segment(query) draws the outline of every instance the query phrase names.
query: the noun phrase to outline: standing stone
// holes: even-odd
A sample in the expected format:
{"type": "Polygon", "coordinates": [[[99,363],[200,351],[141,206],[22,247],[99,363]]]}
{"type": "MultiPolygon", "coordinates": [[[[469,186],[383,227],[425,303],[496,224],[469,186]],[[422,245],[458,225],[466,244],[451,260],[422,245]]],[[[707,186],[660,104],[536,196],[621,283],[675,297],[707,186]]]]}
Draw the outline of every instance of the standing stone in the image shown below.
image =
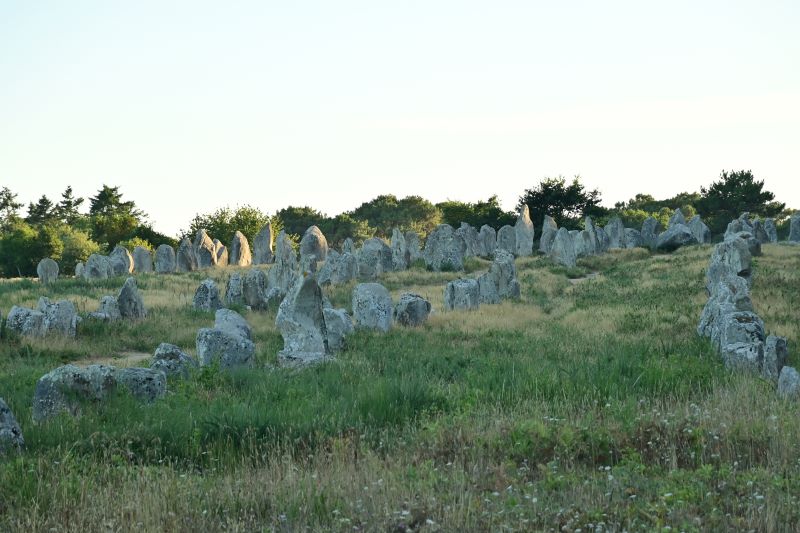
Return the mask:
{"type": "Polygon", "coordinates": [[[253,264],[268,264],[272,263],[274,259],[273,252],[273,234],[271,224],[267,223],[258,233],[255,237],[253,245],[253,264]]]}
{"type": "Polygon", "coordinates": [[[37,307],[38,311],[42,313],[43,317],[43,328],[46,333],[55,332],[61,335],[69,337],[75,337],[78,318],[77,311],[73,303],[67,300],[61,300],[53,303],[46,297],[40,297],[37,307]]]}
{"type": "Polygon", "coordinates": [[[558,229],[557,225],[554,219],[548,215],[545,215],[543,220],[542,231],[540,239],[539,251],[545,254],[549,253],[556,236],[558,229]]]}
{"type": "Polygon", "coordinates": [[[358,253],[358,274],[360,278],[369,280],[376,279],[385,272],[391,272],[393,269],[393,255],[392,250],[381,238],[373,237],[365,241],[358,253]]]}
{"type": "Polygon", "coordinates": [[[0,457],[11,452],[19,452],[24,446],[24,440],[21,429],[16,419],[8,406],[2,398],[0,398],[0,457]]]}
{"type": "Polygon", "coordinates": [[[483,304],[497,304],[506,299],[518,299],[520,296],[520,286],[516,276],[516,271],[513,255],[503,251],[498,251],[494,259],[489,271],[483,274],[477,279],[479,288],[479,301],[483,304]]]}
{"type": "Polygon", "coordinates": [[[215,311],[223,306],[220,300],[218,287],[214,281],[210,278],[203,281],[198,287],[195,293],[193,301],[193,307],[195,310],[206,311],[215,311]]]}
{"type": "Polygon", "coordinates": [[[568,230],[562,227],[557,232],[550,251],[550,258],[556,263],[570,268],[575,267],[577,258],[573,239],[568,230]]]}
{"type": "Polygon", "coordinates": [[[477,309],[480,304],[480,288],[477,280],[473,279],[456,279],[448,283],[445,288],[444,297],[444,303],[445,309],[449,311],[456,310],[466,310],[477,309]]]}
{"type": "Polygon", "coordinates": [[[215,313],[215,321],[214,328],[238,336],[245,338],[249,340],[253,340],[252,329],[245,319],[238,313],[230,309],[220,308],[215,313]]]}
{"type": "Polygon", "coordinates": [[[695,215],[689,222],[687,226],[693,235],[696,242],[700,244],[707,244],[711,242],[711,233],[709,228],[702,220],[699,215],[695,215]]]}
{"type": "Polygon", "coordinates": [[[342,248],[342,253],[356,254],[356,249],[352,238],[348,237],[343,241],[342,248]]]}
{"type": "Polygon", "coordinates": [[[676,208],[673,214],[670,218],[668,224],[668,228],[673,226],[676,224],[686,225],[686,221],[685,217],[680,208],[676,208]]]}
{"type": "Polygon", "coordinates": [[[427,266],[434,271],[459,271],[464,269],[463,263],[466,247],[464,240],[455,231],[452,227],[446,224],[441,224],[431,232],[426,241],[424,252],[424,256],[427,266]]]}
{"type": "Polygon", "coordinates": [[[753,226],[748,212],[744,212],[739,217],[728,224],[726,231],[724,235],[724,239],[727,239],[736,234],[744,232],[751,234],[753,233],[753,226]]]}
{"type": "Polygon", "coordinates": [[[396,271],[402,271],[408,269],[408,255],[406,245],[405,235],[397,228],[393,228],[391,244],[393,268],[396,271]]]}
{"type": "Polygon", "coordinates": [[[516,239],[516,231],[514,227],[505,224],[497,233],[496,244],[496,250],[502,250],[510,253],[515,254],[517,250],[516,239]]]}
{"type": "Polygon", "coordinates": [[[495,229],[486,224],[481,227],[478,237],[479,241],[479,248],[485,253],[480,257],[487,258],[494,254],[497,247],[497,233],[495,229]]]}
{"type": "Polygon", "coordinates": [[[197,353],[201,366],[205,366],[218,363],[221,369],[253,368],[255,361],[255,346],[247,334],[249,326],[245,329],[237,325],[243,322],[246,326],[246,321],[233,311],[225,309],[219,309],[216,314],[214,328],[203,328],[198,331],[196,342],[197,353]]]}
{"type": "Polygon", "coordinates": [[[12,331],[21,336],[34,337],[43,337],[47,331],[44,322],[44,314],[40,311],[14,305],[11,309],[7,317],[5,326],[7,330],[12,331]]]}
{"type": "Polygon", "coordinates": [[[138,273],[153,273],[153,258],[151,252],[147,248],[140,246],[136,246],[132,255],[133,257],[134,271],[138,273]]]}
{"type": "Polygon", "coordinates": [[[167,343],[161,343],[155,351],[150,364],[151,369],[163,372],[168,377],[178,377],[187,378],[191,370],[198,367],[197,361],[183,351],[178,346],[167,343]]]}
{"type": "Polygon", "coordinates": [[[624,225],[619,217],[614,217],[606,226],[604,230],[609,240],[609,249],[619,249],[624,247],[624,225]]]}
{"type": "Polygon", "coordinates": [[[737,276],[743,278],[749,286],[751,282],[752,266],[752,255],[748,246],[747,242],[743,239],[736,237],[719,243],[714,249],[710,263],[706,273],[706,288],[709,294],[713,293],[714,286],[727,275],[737,276]]]}
{"type": "Polygon", "coordinates": [[[316,225],[312,225],[305,232],[300,242],[300,255],[301,259],[310,256],[314,256],[317,261],[325,261],[327,256],[328,248],[327,240],[321,231],[316,225]]]}
{"type": "Polygon", "coordinates": [[[624,233],[624,248],[629,249],[640,247],[644,245],[644,241],[640,232],[641,231],[631,228],[625,228],[624,233]]]}
{"type": "Polygon", "coordinates": [[[331,284],[334,285],[345,283],[358,278],[358,261],[356,257],[349,253],[340,254],[334,250],[329,250],[327,259],[317,275],[317,282],[321,285],[331,284]]]}
{"type": "Polygon", "coordinates": [[[99,402],[105,400],[116,388],[117,382],[114,372],[114,367],[102,365],[90,365],[85,369],[69,364],[57,368],[46,374],[39,379],[35,387],[32,414],[34,422],[39,422],[65,411],[74,416],[80,414],[82,402],[99,402]]]}
{"type": "Polygon", "coordinates": [[[122,318],[133,319],[141,319],[146,317],[146,311],[143,300],[138,290],[135,278],[129,276],[126,280],[117,298],[120,313],[122,318]]]}
{"type": "Polygon", "coordinates": [[[291,291],[280,304],[276,318],[276,326],[281,333],[284,341],[284,349],[277,355],[284,364],[305,364],[320,361],[330,356],[326,324],[323,309],[323,300],[322,291],[313,276],[309,276],[295,284],[291,291]]]}
{"type": "Polygon", "coordinates": [[[176,268],[177,272],[190,272],[198,269],[198,261],[194,246],[188,238],[184,238],[179,245],[176,256],[176,268]]]}
{"type": "Polygon", "coordinates": [[[120,245],[116,245],[111,254],[109,254],[108,258],[115,276],[126,275],[132,273],[134,269],[134,265],[133,258],[129,251],[124,247],[120,245]]]}
{"type": "Polygon", "coordinates": [[[655,249],[657,243],[659,232],[659,224],[658,220],[651,216],[645,219],[642,225],[641,233],[643,242],[645,246],[651,249],[655,249]]]}
{"type": "Polygon", "coordinates": [[[214,247],[214,251],[216,259],[216,264],[220,266],[228,265],[229,261],[229,253],[228,249],[222,242],[217,239],[213,240],[214,247]]]}
{"type": "Polygon", "coordinates": [[[83,278],[84,263],[80,261],[76,263],[74,271],[75,271],[75,277],[78,278],[83,278]]]}
{"type": "Polygon", "coordinates": [[[97,280],[107,279],[114,276],[114,272],[108,257],[98,254],[92,254],[87,260],[82,272],[84,279],[90,280],[99,279],[97,280]]]}
{"type": "Polygon", "coordinates": [[[778,396],[787,400],[795,400],[800,399],[800,374],[794,367],[784,366],[782,369],[778,380],[777,389],[778,396]]]}
{"type": "Polygon", "coordinates": [[[800,212],[795,212],[790,218],[790,229],[789,234],[788,241],[793,242],[800,242],[800,212]]]}
{"type": "Polygon", "coordinates": [[[279,234],[276,243],[274,260],[274,264],[268,272],[268,288],[278,296],[282,298],[286,295],[297,276],[298,264],[296,254],[286,233],[282,230],[279,234]]]}
{"type": "Polygon", "coordinates": [[[610,244],[609,239],[603,228],[599,226],[595,226],[595,231],[597,238],[598,247],[597,248],[597,253],[600,254],[607,252],[610,244]]]}
{"type": "Polygon", "coordinates": [[[691,230],[685,225],[676,223],[664,232],[660,234],[656,242],[656,249],[662,251],[671,252],[683,246],[697,242],[691,230]]]}
{"type": "Polygon", "coordinates": [[[587,257],[593,254],[594,247],[590,233],[586,230],[580,231],[571,231],[570,234],[572,236],[575,253],[577,258],[587,257]]]}
{"type": "Polygon", "coordinates": [[[226,304],[230,306],[239,305],[244,305],[243,284],[241,274],[238,272],[234,272],[231,276],[228,281],[226,288],[225,299],[226,304]]]}
{"type": "Polygon", "coordinates": [[[771,335],[766,338],[764,350],[764,359],[761,373],[764,378],[774,383],[778,381],[781,370],[787,362],[788,356],[787,340],[785,338],[771,335]]]}
{"type": "Polygon", "coordinates": [[[59,267],[57,262],[50,258],[44,258],[37,265],[37,275],[41,284],[49,284],[57,280],[59,273],[59,267]]]}
{"type": "Polygon", "coordinates": [[[142,402],[151,403],[162,397],[166,394],[166,374],[162,371],[150,368],[122,368],[114,370],[114,376],[118,384],[126,388],[132,397],[142,402]]]}
{"type": "Polygon", "coordinates": [[[379,283],[360,283],[354,289],[352,295],[352,308],[355,327],[359,329],[370,329],[385,332],[390,330],[392,322],[392,299],[387,289],[379,283]]]}
{"type": "MultiPolygon", "coordinates": [[[[270,289],[268,275],[258,268],[253,268],[245,274],[242,283],[242,296],[245,304],[251,308],[257,310],[263,310],[268,307],[272,297],[269,290],[270,289]]],[[[274,291],[275,297],[279,297],[279,288],[274,291]]]]}
{"type": "Polygon", "coordinates": [[[171,273],[175,272],[177,267],[175,250],[171,245],[163,244],[158,246],[155,253],[155,273],[171,273]]]}
{"type": "Polygon", "coordinates": [[[752,234],[755,239],[761,244],[766,244],[770,242],[770,238],[767,232],[761,219],[756,219],[752,224],[752,234]]]}
{"type": "Polygon", "coordinates": [[[229,253],[229,264],[237,266],[250,266],[252,263],[252,257],[249,244],[247,238],[240,231],[236,231],[232,240],[229,253]]]}
{"type": "Polygon", "coordinates": [[[90,313],[88,316],[93,319],[105,321],[115,321],[121,319],[118,302],[116,297],[110,295],[106,295],[100,298],[100,305],[98,311],[90,313]]]}
{"type": "Polygon", "coordinates": [[[393,315],[396,322],[404,326],[420,326],[427,320],[432,308],[430,302],[420,295],[411,293],[403,293],[400,298],[394,309],[393,315]]]}
{"type": "Polygon", "coordinates": [[[606,251],[604,242],[597,231],[602,229],[597,227],[590,216],[585,216],[584,223],[585,230],[588,234],[589,238],[590,251],[590,255],[595,255],[603,253],[606,251]]]}
{"type": "Polygon", "coordinates": [[[334,353],[343,350],[345,345],[345,338],[354,332],[354,328],[351,317],[342,309],[324,308],[323,311],[327,332],[328,344],[330,351],[334,353]]]}
{"type": "Polygon", "coordinates": [[[464,222],[462,222],[459,228],[455,231],[465,243],[465,257],[474,257],[479,255],[478,235],[477,230],[470,225],[464,222]]]}
{"type": "Polygon", "coordinates": [[[197,268],[201,269],[211,267],[217,265],[217,260],[216,247],[213,241],[208,235],[205,229],[200,229],[197,233],[193,244],[195,255],[197,262],[197,268]]]}
{"type": "Polygon", "coordinates": [[[409,231],[405,233],[406,246],[407,262],[410,267],[415,262],[423,258],[420,237],[415,231],[409,231]]]}
{"type": "Polygon", "coordinates": [[[533,252],[533,245],[535,234],[534,226],[530,218],[528,205],[523,205],[520,210],[515,226],[515,233],[516,255],[519,257],[531,256],[533,252]]]}
{"type": "Polygon", "coordinates": [[[764,229],[768,237],[768,243],[777,243],[778,241],[777,230],[774,219],[770,218],[766,218],[764,222],[764,229]]]}

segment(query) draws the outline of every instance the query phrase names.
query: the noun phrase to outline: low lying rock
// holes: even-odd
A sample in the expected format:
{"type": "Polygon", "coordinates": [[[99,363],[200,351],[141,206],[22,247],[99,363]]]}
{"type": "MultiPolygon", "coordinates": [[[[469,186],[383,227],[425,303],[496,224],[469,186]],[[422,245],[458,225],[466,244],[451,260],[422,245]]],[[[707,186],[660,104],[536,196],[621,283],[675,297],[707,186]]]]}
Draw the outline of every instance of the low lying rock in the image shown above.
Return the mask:
{"type": "Polygon", "coordinates": [[[656,249],[661,251],[670,252],[674,251],[682,247],[696,242],[695,238],[689,227],[683,224],[677,223],[667,228],[667,230],[659,235],[656,244],[656,249]]]}
{"type": "Polygon", "coordinates": [[[18,452],[24,448],[24,440],[21,429],[16,419],[8,406],[2,398],[0,398],[0,457],[11,452],[18,452]]]}
{"type": "Polygon", "coordinates": [[[87,280],[98,280],[107,279],[114,276],[114,271],[108,257],[98,254],[92,254],[87,260],[81,272],[82,277],[87,280]]]}
{"type": "Polygon", "coordinates": [[[404,326],[419,326],[426,322],[430,314],[432,307],[430,302],[420,295],[411,293],[405,293],[400,296],[397,304],[395,305],[393,314],[395,322],[404,326]]]}
{"type": "Polygon", "coordinates": [[[151,368],[122,368],[115,370],[115,376],[118,384],[126,388],[131,395],[136,399],[142,402],[151,403],[165,395],[166,391],[166,374],[159,370],[151,368]]]}
{"type": "Polygon", "coordinates": [[[218,287],[212,279],[208,278],[199,285],[195,293],[193,301],[193,307],[195,310],[206,311],[215,311],[223,306],[220,299],[218,287]]]}
{"type": "Polygon", "coordinates": [[[449,282],[445,287],[444,302],[445,309],[449,311],[456,310],[466,310],[477,309],[480,304],[480,291],[478,281],[474,279],[458,279],[449,282]]]}
{"type": "Polygon", "coordinates": [[[110,295],[101,297],[100,304],[98,311],[89,314],[89,318],[106,321],[114,321],[122,318],[119,308],[117,298],[110,295]]]}
{"type": "Polygon", "coordinates": [[[151,369],[163,372],[168,377],[180,377],[184,378],[188,377],[192,369],[197,368],[198,364],[196,360],[175,345],[167,343],[161,343],[156,349],[150,364],[151,369]]]}
{"type": "Polygon", "coordinates": [[[354,329],[352,318],[348,315],[344,309],[323,308],[323,312],[326,326],[328,341],[328,346],[331,352],[335,353],[341,351],[344,347],[346,337],[353,333],[354,329]]]}
{"type": "Polygon", "coordinates": [[[387,332],[391,329],[393,308],[391,296],[386,288],[378,283],[360,283],[354,289],[352,295],[352,308],[355,327],[361,329],[370,329],[387,332]]]}
{"type": "Polygon", "coordinates": [[[203,328],[198,331],[196,342],[196,348],[199,361],[202,366],[218,364],[220,368],[226,370],[244,368],[253,368],[255,361],[255,346],[252,341],[242,336],[214,328],[203,328]]]}
{"type": "Polygon", "coordinates": [[[777,392],[780,397],[787,400],[796,400],[800,399],[800,374],[794,367],[784,366],[781,370],[777,385],[777,392]]]}

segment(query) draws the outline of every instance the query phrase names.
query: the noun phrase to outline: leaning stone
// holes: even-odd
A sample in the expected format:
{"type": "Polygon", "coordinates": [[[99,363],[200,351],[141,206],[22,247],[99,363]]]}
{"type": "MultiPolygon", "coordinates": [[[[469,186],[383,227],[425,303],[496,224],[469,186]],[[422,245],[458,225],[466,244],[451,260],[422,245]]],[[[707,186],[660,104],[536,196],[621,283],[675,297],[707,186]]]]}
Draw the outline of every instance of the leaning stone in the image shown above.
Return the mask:
{"type": "Polygon", "coordinates": [[[147,314],[141,294],[139,293],[135,278],[129,277],[125,282],[117,298],[120,313],[122,318],[131,319],[140,319],[146,317],[147,314]]]}
{"type": "Polygon", "coordinates": [[[643,223],[641,233],[644,245],[652,249],[655,249],[657,243],[659,231],[659,222],[654,217],[647,217],[643,223]]]}
{"type": "Polygon", "coordinates": [[[376,279],[384,273],[393,271],[393,257],[392,250],[381,238],[373,237],[365,241],[358,253],[358,276],[363,279],[376,279]]]}
{"type": "Polygon", "coordinates": [[[488,225],[483,225],[480,229],[478,237],[480,243],[479,246],[485,253],[481,257],[486,258],[494,254],[497,246],[497,235],[496,230],[488,225]]]}
{"type": "Polygon", "coordinates": [[[255,362],[255,346],[252,341],[239,335],[218,329],[203,328],[198,331],[196,342],[197,356],[202,366],[217,364],[223,369],[252,368],[255,362]]]}
{"type": "Polygon", "coordinates": [[[624,247],[624,225],[619,217],[615,217],[606,225],[604,230],[609,239],[609,249],[619,249],[624,247]]]}
{"type": "Polygon", "coordinates": [[[687,225],[685,217],[680,208],[676,208],[673,214],[670,218],[668,224],[668,229],[676,224],[687,225]]]}
{"type": "Polygon", "coordinates": [[[216,258],[216,264],[220,266],[228,265],[229,261],[229,253],[227,248],[222,242],[215,238],[213,241],[216,258]]]}
{"type": "Polygon", "coordinates": [[[515,232],[516,256],[521,257],[531,256],[533,252],[533,245],[535,234],[534,226],[530,218],[529,209],[528,205],[524,205],[520,208],[515,227],[515,232]]]}
{"type": "Polygon", "coordinates": [[[215,311],[223,306],[220,300],[218,287],[212,279],[206,279],[199,285],[195,293],[193,301],[193,307],[195,310],[206,311],[215,311]]]}
{"type": "Polygon", "coordinates": [[[115,276],[126,275],[132,273],[134,269],[134,263],[133,258],[129,251],[124,247],[120,245],[116,245],[112,252],[109,254],[108,258],[112,268],[113,273],[115,276]]]}
{"type": "Polygon", "coordinates": [[[267,223],[259,232],[254,239],[253,248],[253,264],[268,264],[272,263],[274,259],[273,252],[273,234],[271,224],[267,223]]]}
{"type": "Polygon", "coordinates": [[[208,235],[205,229],[199,229],[196,235],[193,246],[197,263],[197,268],[201,269],[216,266],[217,262],[216,248],[212,240],[208,235]]]}
{"type": "Polygon", "coordinates": [[[549,254],[550,250],[555,239],[558,228],[554,219],[548,215],[545,215],[543,220],[542,231],[540,239],[539,251],[545,254],[549,254]]]}
{"type": "Polygon", "coordinates": [[[40,311],[17,306],[13,306],[7,315],[5,328],[19,335],[30,337],[43,337],[47,332],[44,320],[44,314],[40,311]]]}
{"type": "Polygon", "coordinates": [[[449,311],[456,310],[466,310],[477,309],[480,304],[480,291],[478,281],[474,279],[456,279],[448,283],[445,288],[444,299],[444,308],[449,311]]]}
{"type": "Polygon", "coordinates": [[[184,238],[179,245],[176,256],[176,268],[177,272],[190,272],[198,269],[198,265],[197,255],[193,245],[188,238],[184,238]]]}
{"type": "Polygon", "coordinates": [[[175,272],[177,267],[176,262],[176,257],[174,248],[171,245],[163,244],[158,246],[155,253],[155,273],[170,273],[175,272]]]}
{"type": "Polygon", "coordinates": [[[153,273],[153,257],[151,252],[147,248],[140,246],[136,246],[132,255],[134,264],[133,268],[136,273],[153,273]]]}
{"type": "Polygon", "coordinates": [[[43,284],[48,284],[57,280],[59,273],[59,267],[57,262],[50,258],[44,258],[37,264],[37,274],[39,281],[43,284]]]}
{"type": "Polygon", "coordinates": [[[562,227],[557,232],[551,248],[550,255],[551,259],[558,264],[571,268],[576,266],[577,259],[573,239],[568,230],[562,227]]]}
{"type": "Polygon", "coordinates": [[[397,304],[395,305],[393,315],[396,322],[404,326],[419,326],[426,322],[430,314],[432,306],[429,301],[419,295],[411,293],[405,293],[400,296],[397,304]]]}
{"type": "Polygon", "coordinates": [[[345,338],[354,331],[353,323],[351,318],[344,309],[335,309],[325,307],[323,311],[327,332],[329,349],[334,353],[343,350],[345,343],[345,338]]]}
{"type": "Polygon", "coordinates": [[[178,346],[167,343],[161,343],[156,349],[150,364],[150,368],[163,372],[168,378],[173,376],[187,378],[193,368],[197,368],[198,364],[196,360],[181,350],[178,346]]]}
{"type": "Polygon", "coordinates": [[[671,252],[681,247],[697,242],[691,230],[686,225],[676,223],[658,236],[656,244],[656,249],[667,252],[671,252]]]}
{"type": "Polygon", "coordinates": [[[496,250],[502,250],[510,253],[515,254],[517,249],[516,240],[516,232],[513,226],[506,225],[501,227],[497,233],[496,246],[496,250]]]}
{"type": "Polygon", "coordinates": [[[76,416],[80,414],[82,402],[100,402],[108,398],[116,388],[117,383],[114,367],[102,365],[91,365],[84,369],[71,365],[64,365],[53,370],[39,379],[35,387],[32,414],[35,422],[39,422],[63,412],[76,416]]]}
{"type": "Polygon", "coordinates": [[[238,313],[230,309],[222,308],[215,311],[215,321],[214,328],[231,334],[240,336],[249,340],[253,341],[252,329],[245,319],[238,313]]]}
{"type": "Polygon", "coordinates": [[[108,279],[114,275],[114,271],[108,258],[108,257],[98,254],[91,254],[82,270],[82,276],[88,280],[97,280],[108,279]]]}
{"type": "Polygon", "coordinates": [[[126,388],[133,397],[142,402],[151,403],[162,397],[166,394],[166,374],[160,370],[151,368],[123,368],[115,370],[115,376],[118,384],[126,388]]]}
{"type": "Polygon", "coordinates": [[[8,406],[2,398],[0,398],[0,456],[13,452],[18,452],[24,448],[24,440],[21,429],[16,419],[8,406]]]}
{"type": "Polygon", "coordinates": [[[787,340],[785,338],[771,335],[766,338],[764,350],[764,360],[761,373],[764,378],[774,383],[778,380],[781,370],[787,362],[788,356],[787,340]]]}
{"type": "Polygon", "coordinates": [[[428,268],[437,271],[447,270],[452,271],[459,271],[464,269],[463,262],[466,250],[466,245],[462,237],[450,226],[446,224],[441,224],[434,229],[428,236],[423,254],[428,268]]]}
{"type": "Polygon", "coordinates": [[[322,232],[316,225],[311,225],[305,232],[300,242],[300,253],[301,261],[303,257],[314,256],[317,261],[325,261],[328,253],[328,245],[327,240],[322,232]]]}
{"type": "Polygon", "coordinates": [[[232,240],[229,253],[228,264],[238,266],[250,266],[252,263],[252,255],[248,241],[244,234],[239,231],[236,231],[232,240]]]}
{"type": "Polygon", "coordinates": [[[800,398],[800,374],[794,367],[784,366],[782,369],[778,380],[777,389],[778,396],[787,400],[796,400],[800,398]]]}
{"type": "Polygon", "coordinates": [[[392,322],[392,299],[387,289],[379,283],[360,283],[354,289],[352,295],[352,308],[355,327],[361,329],[371,329],[386,332],[390,330],[392,322]]]}
{"type": "Polygon", "coordinates": [[[290,292],[280,304],[275,323],[283,338],[284,344],[283,350],[279,352],[278,357],[282,362],[292,364],[307,364],[323,360],[330,356],[327,331],[323,308],[323,300],[322,291],[313,276],[309,276],[297,282],[290,292]]]}
{"type": "Polygon", "coordinates": [[[692,233],[696,241],[701,244],[707,244],[711,242],[711,233],[709,228],[702,220],[699,215],[695,215],[688,223],[687,226],[692,233]]]}

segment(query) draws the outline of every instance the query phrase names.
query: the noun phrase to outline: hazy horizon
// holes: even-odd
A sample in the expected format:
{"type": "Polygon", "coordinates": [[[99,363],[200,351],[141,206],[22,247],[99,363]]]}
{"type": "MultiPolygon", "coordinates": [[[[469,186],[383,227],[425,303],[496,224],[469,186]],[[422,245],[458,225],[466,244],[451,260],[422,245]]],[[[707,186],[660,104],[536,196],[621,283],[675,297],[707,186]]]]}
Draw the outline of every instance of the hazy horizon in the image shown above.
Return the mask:
{"type": "Polygon", "coordinates": [[[600,190],[607,207],[643,192],[662,199],[709,184],[724,170],[751,169],[781,201],[799,208],[800,128],[800,6],[791,2],[676,2],[663,9],[634,2],[552,4],[510,1],[488,7],[477,2],[409,2],[399,6],[363,2],[274,4],[241,1],[234,7],[198,2],[142,2],[131,4],[85,1],[78,4],[9,2],[0,7],[0,185],[11,188],[26,205],[45,193],[55,201],[68,184],[82,197],[93,196],[103,183],[120,186],[125,198],[136,202],[159,231],[175,234],[196,214],[249,203],[271,214],[282,207],[307,205],[333,216],[382,194],[420,195],[436,203],[448,199],[475,202],[496,194],[505,209],[512,210],[519,196],[545,177],[581,175],[587,188],[600,190]]]}

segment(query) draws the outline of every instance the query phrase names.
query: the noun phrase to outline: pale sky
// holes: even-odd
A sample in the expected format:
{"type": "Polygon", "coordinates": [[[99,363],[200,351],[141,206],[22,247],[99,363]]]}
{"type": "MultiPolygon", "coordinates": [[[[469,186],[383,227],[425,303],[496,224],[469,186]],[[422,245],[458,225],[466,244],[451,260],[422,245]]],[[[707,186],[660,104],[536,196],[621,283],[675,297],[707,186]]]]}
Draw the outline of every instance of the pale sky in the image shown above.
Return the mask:
{"type": "Polygon", "coordinates": [[[580,174],[588,187],[601,189],[606,206],[642,191],[661,198],[709,184],[724,169],[752,169],[781,200],[800,208],[800,3],[796,1],[467,1],[231,1],[0,0],[0,186],[9,186],[26,203],[45,193],[55,200],[69,183],[80,196],[92,196],[103,183],[120,186],[127,199],[135,200],[159,230],[174,234],[197,213],[248,203],[271,213],[288,205],[310,205],[332,216],[381,194],[421,195],[435,202],[450,199],[476,201],[497,193],[506,209],[512,209],[521,193],[547,176],[580,174]]]}

